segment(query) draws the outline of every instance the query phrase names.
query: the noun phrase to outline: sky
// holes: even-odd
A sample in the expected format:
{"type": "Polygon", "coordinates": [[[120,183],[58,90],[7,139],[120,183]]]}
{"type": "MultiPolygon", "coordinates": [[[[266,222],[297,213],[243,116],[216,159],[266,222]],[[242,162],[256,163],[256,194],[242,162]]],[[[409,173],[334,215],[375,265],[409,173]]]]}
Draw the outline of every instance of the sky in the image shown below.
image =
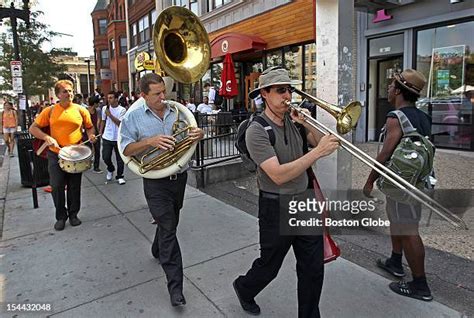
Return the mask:
{"type": "MultiPolygon", "coordinates": [[[[70,36],[59,36],[55,38],[43,48],[46,52],[55,47],[57,48],[71,47],[73,52],[77,52],[79,57],[93,56],[93,30],[91,14],[98,0],[29,0],[33,4],[32,11],[43,11],[45,14],[40,16],[40,21],[49,25],[49,30],[72,35],[70,36]]],[[[16,8],[22,8],[22,1],[16,0],[16,8]]]]}

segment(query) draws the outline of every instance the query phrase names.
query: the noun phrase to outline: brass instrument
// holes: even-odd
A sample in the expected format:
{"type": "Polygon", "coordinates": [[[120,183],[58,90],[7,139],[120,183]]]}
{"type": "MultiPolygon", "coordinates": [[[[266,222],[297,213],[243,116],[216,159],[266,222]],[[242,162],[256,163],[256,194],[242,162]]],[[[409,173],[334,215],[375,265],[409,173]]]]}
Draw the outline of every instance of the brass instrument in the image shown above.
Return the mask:
{"type": "MultiPolygon", "coordinates": [[[[460,218],[444,207],[438,202],[405,180],[376,160],[361,150],[345,139],[336,132],[309,115],[298,105],[294,105],[288,101],[287,103],[291,110],[295,111],[302,115],[308,124],[325,135],[332,134],[339,140],[341,147],[386,178],[389,181],[419,202],[424,205],[457,228],[468,229],[464,221],[460,218]]],[[[354,128],[361,113],[361,107],[359,102],[352,102],[342,109],[338,107],[297,89],[294,92],[313,102],[318,106],[329,112],[337,120],[337,131],[340,133],[349,132],[354,128]]]]}
{"type": "MultiPolygon", "coordinates": [[[[162,71],[178,82],[189,84],[194,83],[201,79],[205,72],[209,69],[211,50],[208,34],[197,16],[191,11],[183,7],[171,6],[162,11],[154,24],[153,37],[154,48],[157,61],[156,69],[162,71]]],[[[188,163],[194,152],[197,144],[186,135],[190,129],[197,126],[193,113],[180,103],[168,100],[162,102],[175,109],[177,118],[173,126],[173,136],[182,138],[176,142],[174,149],[160,152],[156,147],[138,158],[125,156],[120,152],[125,164],[135,173],[143,177],[155,179],[169,176],[176,173],[188,163]]],[[[121,139],[119,130],[119,144],[121,139]]]]}

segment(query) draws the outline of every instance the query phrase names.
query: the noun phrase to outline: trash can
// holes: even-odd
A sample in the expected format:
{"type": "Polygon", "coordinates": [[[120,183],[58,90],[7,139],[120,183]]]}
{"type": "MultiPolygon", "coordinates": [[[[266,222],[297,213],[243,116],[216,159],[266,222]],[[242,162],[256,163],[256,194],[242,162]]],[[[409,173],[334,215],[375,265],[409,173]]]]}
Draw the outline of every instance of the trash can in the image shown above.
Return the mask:
{"type": "Polygon", "coordinates": [[[18,157],[20,169],[21,184],[26,187],[33,187],[33,178],[34,176],[36,183],[37,187],[45,186],[49,184],[48,162],[47,159],[40,157],[33,153],[33,159],[34,175],[33,177],[31,167],[32,168],[30,156],[29,151],[33,151],[32,142],[34,138],[28,131],[15,132],[15,136],[17,145],[18,157]]]}

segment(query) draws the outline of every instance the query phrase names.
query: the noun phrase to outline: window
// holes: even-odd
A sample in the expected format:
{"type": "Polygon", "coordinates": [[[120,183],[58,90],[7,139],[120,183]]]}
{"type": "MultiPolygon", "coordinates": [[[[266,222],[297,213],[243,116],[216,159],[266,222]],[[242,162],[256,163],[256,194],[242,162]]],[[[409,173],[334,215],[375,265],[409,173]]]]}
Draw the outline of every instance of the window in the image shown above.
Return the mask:
{"type": "Polygon", "coordinates": [[[150,40],[150,33],[149,20],[149,16],[147,15],[143,17],[138,21],[138,35],[139,43],[143,43],[149,40],[150,40]]]}
{"type": "Polygon", "coordinates": [[[155,9],[151,11],[151,22],[152,26],[154,25],[157,19],[158,15],[156,9],[155,9]]]}
{"type": "Polygon", "coordinates": [[[110,63],[109,62],[109,51],[107,50],[102,50],[100,51],[101,61],[101,66],[104,68],[109,67],[110,63]]]}
{"type": "Polygon", "coordinates": [[[174,6],[184,6],[185,4],[185,0],[173,0],[172,2],[174,6]]]}
{"type": "Polygon", "coordinates": [[[107,24],[107,20],[105,19],[99,19],[98,22],[99,31],[99,35],[103,35],[106,34],[107,24]]]}
{"type": "MultiPolygon", "coordinates": [[[[303,76],[302,71],[303,73],[302,62],[303,54],[303,50],[302,46],[295,46],[285,50],[284,56],[284,64],[285,68],[289,71],[290,78],[292,81],[292,85],[302,91],[303,76]]],[[[301,96],[296,94],[293,96],[297,101],[301,101],[301,96]]]]}
{"type": "Polygon", "coordinates": [[[316,97],[316,78],[317,72],[316,65],[317,67],[316,60],[316,43],[311,43],[304,46],[305,63],[304,68],[304,75],[303,77],[305,85],[305,92],[306,92],[316,97]],[[313,57],[314,54],[314,59],[313,57]]]}
{"type": "Polygon", "coordinates": [[[126,55],[127,49],[127,41],[126,37],[122,36],[120,38],[120,55],[126,55]]]}
{"type": "Polygon", "coordinates": [[[199,16],[199,10],[198,1],[196,0],[190,0],[189,3],[190,1],[189,6],[189,8],[192,12],[198,16],[199,16]]]}
{"type": "Polygon", "coordinates": [[[266,58],[266,68],[268,68],[274,66],[281,66],[282,64],[282,53],[280,49],[278,50],[277,50],[267,53],[266,58]]]}
{"type": "Polygon", "coordinates": [[[115,56],[115,43],[114,39],[110,39],[110,58],[114,58],[115,56]]]}
{"type": "Polygon", "coordinates": [[[131,34],[130,43],[131,48],[135,47],[138,43],[137,30],[137,23],[133,23],[135,24],[131,25],[131,29],[130,34],[131,34]]]}
{"type": "Polygon", "coordinates": [[[232,1],[233,0],[208,0],[207,3],[208,12],[210,12],[215,9],[220,7],[232,1]]]}

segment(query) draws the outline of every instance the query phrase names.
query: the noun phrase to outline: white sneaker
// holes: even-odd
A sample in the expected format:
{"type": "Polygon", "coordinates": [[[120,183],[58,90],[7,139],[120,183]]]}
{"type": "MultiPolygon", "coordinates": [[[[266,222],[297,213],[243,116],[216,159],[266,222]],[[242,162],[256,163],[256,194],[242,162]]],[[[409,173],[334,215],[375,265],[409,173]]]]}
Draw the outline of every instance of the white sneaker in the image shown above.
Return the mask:
{"type": "Polygon", "coordinates": [[[111,172],[107,171],[106,178],[107,181],[111,181],[113,177],[113,172],[111,172]]]}
{"type": "Polygon", "coordinates": [[[126,183],[126,180],[123,178],[119,178],[118,181],[119,184],[122,185],[126,183]]]}

